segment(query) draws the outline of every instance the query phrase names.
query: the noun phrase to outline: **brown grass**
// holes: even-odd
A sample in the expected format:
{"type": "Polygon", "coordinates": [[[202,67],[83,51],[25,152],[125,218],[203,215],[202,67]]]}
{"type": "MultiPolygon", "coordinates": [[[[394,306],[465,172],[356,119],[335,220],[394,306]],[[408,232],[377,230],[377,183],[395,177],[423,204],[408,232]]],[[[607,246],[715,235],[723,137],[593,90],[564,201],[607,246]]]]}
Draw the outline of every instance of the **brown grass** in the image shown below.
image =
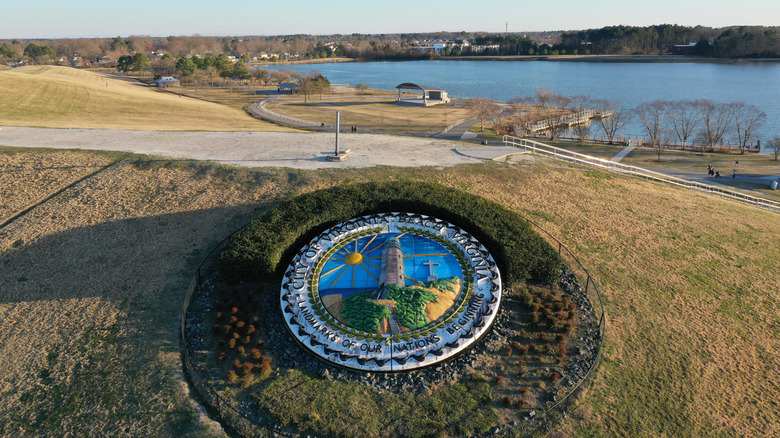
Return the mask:
{"type": "Polygon", "coordinates": [[[325,122],[329,125],[336,125],[336,111],[341,111],[340,122],[342,127],[357,126],[359,132],[394,133],[406,133],[420,135],[433,135],[456,121],[470,117],[467,110],[461,106],[441,105],[426,108],[397,104],[395,97],[382,96],[342,97],[329,96],[322,99],[318,96],[309,96],[308,103],[304,103],[304,99],[298,96],[281,100],[268,106],[272,111],[313,122],[325,122]]]}
{"type": "MultiPolygon", "coordinates": [[[[203,430],[210,422],[194,407],[182,381],[177,329],[182,293],[201,258],[219,241],[276,199],[352,180],[430,180],[487,197],[534,220],[565,243],[592,272],[604,297],[608,321],[604,359],[593,385],[562,433],[609,436],[775,436],[780,434],[777,404],[780,362],[779,329],[780,267],[780,215],[692,192],[539,159],[511,164],[490,163],[443,169],[373,169],[305,172],[267,169],[238,170],[187,163],[117,164],[71,186],[0,230],[0,395],[0,436],[94,435],[129,436],[210,436],[219,432],[203,430]]],[[[3,177],[16,167],[27,166],[25,180],[2,181],[4,215],[44,199],[84,173],[65,169],[80,164],[102,166],[114,159],[103,154],[60,151],[1,152],[3,177]],[[26,181],[31,187],[18,191],[8,189],[26,181]]]]}
{"type": "Polygon", "coordinates": [[[118,79],[92,72],[65,67],[43,66],[32,66],[0,71],[0,118],[4,125],[61,128],[129,129],[140,130],[278,131],[287,129],[254,118],[239,109],[156,90],[135,81],[118,79]]]}

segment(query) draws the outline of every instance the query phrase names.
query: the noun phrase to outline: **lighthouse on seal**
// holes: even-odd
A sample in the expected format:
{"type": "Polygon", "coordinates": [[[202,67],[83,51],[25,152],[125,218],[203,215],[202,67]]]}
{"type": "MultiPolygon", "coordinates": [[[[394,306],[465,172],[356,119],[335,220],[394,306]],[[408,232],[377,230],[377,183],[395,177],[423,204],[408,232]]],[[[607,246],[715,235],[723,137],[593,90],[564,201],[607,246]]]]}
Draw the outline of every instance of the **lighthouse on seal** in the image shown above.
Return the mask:
{"type": "Polygon", "coordinates": [[[404,265],[403,258],[403,251],[397,237],[389,237],[385,243],[385,247],[382,252],[381,263],[381,268],[379,282],[380,290],[389,285],[396,285],[400,287],[405,287],[404,265]]]}

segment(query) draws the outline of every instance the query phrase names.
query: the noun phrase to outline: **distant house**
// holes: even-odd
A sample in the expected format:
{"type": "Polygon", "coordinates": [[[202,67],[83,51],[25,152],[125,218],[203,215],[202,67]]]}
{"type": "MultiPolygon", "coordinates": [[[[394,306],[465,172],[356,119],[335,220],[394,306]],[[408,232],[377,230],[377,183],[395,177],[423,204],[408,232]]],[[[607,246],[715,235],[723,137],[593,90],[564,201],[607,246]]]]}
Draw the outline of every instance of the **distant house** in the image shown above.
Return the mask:
{"type": "Polygon", "coordinates": [[[180,86],[180,81],[174,77],[169,76],[167,77],[162,77],[159,79],[155,80],[155,83],[158,88],[162,88],[175,87],[180,86]]]}
{"type": "Polygon", "coordinates": [[[671,54],[675,55],[695,55],[695,47],[697,43],[690,43],[685,45],[676,45],[672,46],[671,54]]]}

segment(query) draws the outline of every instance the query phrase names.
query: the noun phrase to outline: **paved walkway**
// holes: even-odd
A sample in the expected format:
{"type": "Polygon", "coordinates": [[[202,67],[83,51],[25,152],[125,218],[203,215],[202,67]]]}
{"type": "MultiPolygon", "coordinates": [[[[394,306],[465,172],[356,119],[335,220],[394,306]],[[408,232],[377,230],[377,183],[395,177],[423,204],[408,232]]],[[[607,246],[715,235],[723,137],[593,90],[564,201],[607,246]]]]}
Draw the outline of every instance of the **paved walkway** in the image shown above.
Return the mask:
{"type": "Polygon", "coordinates": [[[630,144],[630,145],[621,150],[621,151],[611,158],[610,161],[615,162],[619,162],[632,151],[636,148],[636,144],[630,144]]]}

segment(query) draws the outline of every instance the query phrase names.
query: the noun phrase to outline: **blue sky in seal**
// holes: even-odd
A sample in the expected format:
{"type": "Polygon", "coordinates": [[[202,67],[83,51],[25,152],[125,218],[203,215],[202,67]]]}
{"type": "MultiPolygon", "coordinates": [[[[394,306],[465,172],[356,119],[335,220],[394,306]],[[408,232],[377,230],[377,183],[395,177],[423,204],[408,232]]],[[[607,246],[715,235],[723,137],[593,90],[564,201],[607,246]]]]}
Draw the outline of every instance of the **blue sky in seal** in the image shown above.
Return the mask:
{"type": "Polygon", "coordinates": [[[9,0],[0,7],[0,39],[104,37],[143,35],[153,36],[192,35],[230,36],[304,34],[401,33],[447,31],[504,32],[507,24],[510,32],[557,30],[577,30],[622,24],[640,26],[663,23],[719,27],[733,25],[780,25],[780,2],[749,0],[738,2],[719,0],[632,2],[613,0],[561,0],[554,2],[503,0],[490,0],[478,2],[459,0],[425,2],[404,0],[389,2],[369,2],[354,0],[321,1],[301,0],[292,2],[245,0],[208,1],[200,0],[138,1],[126,2],[83,0],[9,0]]]}

